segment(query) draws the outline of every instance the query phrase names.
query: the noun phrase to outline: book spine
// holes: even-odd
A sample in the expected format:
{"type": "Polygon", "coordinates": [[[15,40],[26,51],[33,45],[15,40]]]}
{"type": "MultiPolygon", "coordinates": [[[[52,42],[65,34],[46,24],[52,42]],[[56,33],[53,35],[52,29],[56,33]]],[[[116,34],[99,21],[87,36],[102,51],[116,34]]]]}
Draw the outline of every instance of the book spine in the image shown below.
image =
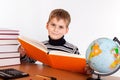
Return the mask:
{"type": "Polygon", "coordinates": [[[0,52],[17,52],[18,50],[19,45],[0,45],[0,52]]]}
{"type": "Polygon", "coordinates": [[[11,40],[7,39],[9,40],[0,40],[0,45],[6,45],[13,44],[11,45],[15,44],[17,45],[18,44],[19,44],[18,40],[11,40]]]}
{"type": "Polygon", "coordinates": [[[5,58],[18,57],[20,57],[20,53],[18,52],[10,52],[6,53],[7,52],[3,53],[0,53],[0,59],[5,58]]]}
{"type": "Polygon", "coordinates": [[[7,66],[20,64],[20,58],[19,57],[17,58],[12,58],[4,59],[0,59],[0,66],[7,66]]]}
{"type": "Polygon", "coordinates": [[[0,29],[0,39],[17,39],[19,35],[19,30],[15,30],[5,29],[0,29]]]}

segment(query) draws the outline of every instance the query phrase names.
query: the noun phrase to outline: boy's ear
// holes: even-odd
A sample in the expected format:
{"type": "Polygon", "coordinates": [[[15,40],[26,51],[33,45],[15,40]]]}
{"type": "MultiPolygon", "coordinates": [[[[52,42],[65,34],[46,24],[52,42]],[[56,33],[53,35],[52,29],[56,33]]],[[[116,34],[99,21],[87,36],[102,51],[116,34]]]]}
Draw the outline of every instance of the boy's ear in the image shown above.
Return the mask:
{"type": "Polygon", "coordinates": [[[70,28],[67,28],[66,33],[68,33],[69,29],[70,28]]]}
{"type": "Polygon", "coordinates": [[[46,29],[48,29],[48,24],[46,24],[46,29]]]}

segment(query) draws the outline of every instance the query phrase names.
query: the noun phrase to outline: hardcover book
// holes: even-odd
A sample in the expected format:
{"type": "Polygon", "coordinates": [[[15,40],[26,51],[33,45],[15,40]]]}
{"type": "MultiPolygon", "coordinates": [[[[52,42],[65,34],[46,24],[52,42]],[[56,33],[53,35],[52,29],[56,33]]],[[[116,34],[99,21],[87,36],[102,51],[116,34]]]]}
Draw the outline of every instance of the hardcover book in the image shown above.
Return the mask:
{"type": "Polygon", "coordinates": [[[15,44],[11,45],[13,44],[9,45],[3,45],[5,44],[1,45],[0,43],[0,53],[3,52],[17,52],[18,50],[19,45],[17,44],[13,45],[15,44]]]}
{"type": "Polygon", "coordinates": [[[13,40],[5,39],[7,40],[3,39],[5,40],[1,39],[3,40],[0,39],[0,45],[14,45],[12,44],[16,45],[14,44],[19,44],[18,40],[16,39],[17,40],[13,40]]]}
{"type": "Polygon", "coordinates": [[[19,30],[16,30],[4,28],[0,28],[0,34],[19,34],[19,30]]]}
{"type": "Polygon", "coordinates": [[[18,52],[3,52],[5,53],[0,53],[0,59],[9,58],[20,57],[20,53],[18,52]]]}
{"type": "Polygon", "coordinates": [[[0,58],[0,67],[3,66],[5,66],[16,65],[20,64],[20,57],[17,56],[17,57],[12,58],[14,57],[8,58],[0,58]]]}
{"type": "Polygon", "coordinates": [[[0,28],[0,40],[16,40],[19,35],[19,30],[14,30],[10,29],[0,28]]]}
{"type": "Polygon", "coordinates": [[[26,51],[26,55],[30,57],[43,63],[44,64],[51,66],[53,68],[65,70],[76,72],[85,73],[84,70],[84,69],[86,65],[86,60],[84,56],[83,55],[79,55],[71,53],[64,52],[60,51],[52,51],[54,50],[48,51],[46,46],[42,43],[40,41],[34,40],[30,38],[28,38],[24,36],[20,36],[19,35],[18,40],[21,44],[22,46],[26,51]]]}

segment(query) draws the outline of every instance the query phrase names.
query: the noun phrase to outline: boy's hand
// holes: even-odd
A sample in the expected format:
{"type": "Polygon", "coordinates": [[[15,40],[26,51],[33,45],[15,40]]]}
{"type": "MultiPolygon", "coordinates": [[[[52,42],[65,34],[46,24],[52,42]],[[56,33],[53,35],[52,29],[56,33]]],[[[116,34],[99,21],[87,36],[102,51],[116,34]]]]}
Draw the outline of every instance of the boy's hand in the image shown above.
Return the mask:
{"type": "Polygon", "coordinates": [[[18,49],[18,52],[20,52],[20,55],[21,57],[25,56],[26,52],[24,48],[20,45],[18,49]]]}
{"type": "Polygon", "coordinates": [[[86,74],[90,75],[91,74],[93,73],[93,68],[92,70],[88,64],[86,64],[85,70],[86,74]]]}

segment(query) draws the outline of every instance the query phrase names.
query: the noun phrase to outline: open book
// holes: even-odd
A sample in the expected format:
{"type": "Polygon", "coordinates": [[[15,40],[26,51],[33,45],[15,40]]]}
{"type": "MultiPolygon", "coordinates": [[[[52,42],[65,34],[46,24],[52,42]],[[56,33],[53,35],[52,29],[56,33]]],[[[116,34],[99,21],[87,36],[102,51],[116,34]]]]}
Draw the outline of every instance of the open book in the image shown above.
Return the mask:
{"type": "Polygon", "coordinates": [[[36,40],[31,39],[23,36],[19,36],[18,41],[19,39],[19,41],[26,51],[28,56],[43,63],[48,65],[52,67],[53,68],[65,70],[76,72],[84,73],[84,69],[86,65],[86,61],[84,56],[70,53],[59,51],[52,51],[54,50],[48,51],[46,46],[42,43],[36,40]]]}

